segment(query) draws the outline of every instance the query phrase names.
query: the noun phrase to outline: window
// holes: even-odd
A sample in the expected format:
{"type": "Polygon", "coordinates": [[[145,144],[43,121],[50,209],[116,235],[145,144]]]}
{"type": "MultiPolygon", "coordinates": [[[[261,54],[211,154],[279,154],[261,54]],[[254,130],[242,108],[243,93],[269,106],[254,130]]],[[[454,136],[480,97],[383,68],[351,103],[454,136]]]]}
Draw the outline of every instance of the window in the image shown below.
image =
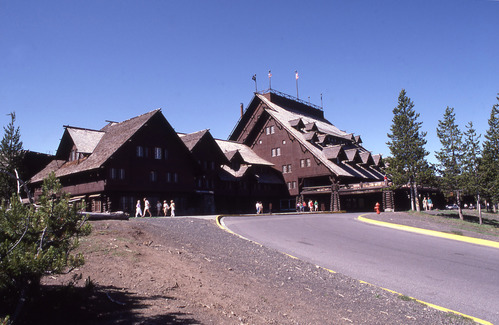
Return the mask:
{"type": "Polygon", "coordinates": [[[136,153],[137,157],[144,157],[144,148],[141,146],[137,146],[136,149],[136,153]]]}
{"type": "Polygon", "coordinates": [[[110,173],[110,175],[111,179],[115,180],[117,177],[117,172],[116,168],[111,168],[110,173]]]}
{"type": "Polygon", "coordinates": [[[124,180],[125,178],[125,170],[126,169],[122,168],[119,170],[119,176],[120,180],[124,180]]]}
{"type": "Polygon", "coordinates": [[[303,168],[305,167],[305,159],[300,159],[300,167],[303,168]]]}
{"type": "Polygon", "coordinates": [[[75,149],[71,151],[70,155],[70,159],[68,160],[73,161],[74,161],[78,159],[78,157],[77,150],[75,149]]]}
{"type": "Polygon", "coordinates": [[[280,156],[281,154],[281,148],[279,147],[277,148],[276,149],[276,156],[280,156]]]}
{"type": "Polygon", "coordinates": [[[157,180],[157,172],[155,171],[151,171],[150,174],[150,181],[152,182],[156,182],[157,180]]]}
{"type": "Polygon", "coordinates": [[[276,150],[277,149],[273,148],[271,150],[271,156],[274,157],[276,156],[276,150]]]}
{"type": "Polygon", "coordinates": [[[285,145],[286,144],[286,140],[282,140],[282,144],[285,145]]]}
{"type": "Polygon", "coordinates": [[[176,173],[174,173],[173,177],[174,177],[173,181],[175,182],[173,183],[178,183],[178,174],[176,173]]]}
{"type": "Polygon", "coordinates": [[[306,161],[306,165],[307,167],[311,167],[311,162],[310,158],[307,158],[306,161]]]}
{"type": "Polygon", "coordinates": [[[270,128],[268,127],[266,127],[266,135],[269,135],[270,133],[270,128]]]}
{"type": "Polygon", "coordinates": [[[155,147],[154,151],[154,155],[155,159],[159,160],[162,159],[162,149],[158,147],[155,147]]]}
{"type": "Polygon", "coordinates": [[[274,126],[270,126],[270,133],[273,134],[275,133],[275,129],[274,126]]]}
{"type": "Polygon", "coordinates": [[[291,182],[287,182],[287,185],[288,189],[292,189],[292,183],[291,182]]]}
{"type": "Polygon", "coordinates": [[[168,158],[168,150],[166,149],[163,150],[164,154],[164,159],[167,160],[168,158]]]}
{"type": "Polygon", "coordinates": [[[287,173],[287,165],[283,165],[282,168],[282,173],[287,173]]]}
{"type": "Polygon", "coordinates": [[[297,184],[297,183],[298,182],[294,181],[292,183],[292,188],[295,189],[297,184]]]}
{"type": "Polygon", "coordinates": [[[172,180],[172,176],[170,172],[167,172],[166,179],[166,180],[169,184],[172,180]]]}
{"type": "Polygon", "coordinates": [[[288,164],[287,167],[287,172],[290,173],[292,172],[292,169],[291,164],[288,164]]]}

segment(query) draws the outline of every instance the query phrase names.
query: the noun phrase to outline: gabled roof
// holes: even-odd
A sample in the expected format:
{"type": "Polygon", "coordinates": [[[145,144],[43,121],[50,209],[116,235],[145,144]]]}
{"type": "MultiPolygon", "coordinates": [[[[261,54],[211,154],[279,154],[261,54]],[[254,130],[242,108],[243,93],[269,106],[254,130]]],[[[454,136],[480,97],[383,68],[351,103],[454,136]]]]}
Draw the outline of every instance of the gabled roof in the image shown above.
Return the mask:
{"type": "Polygon", "coordinates": [[[217,143],[229,160],[231,160],[237,151],[239,153],[246,164],[255,165],[259,165],[272,166],[275,165],[260,157],[249,147],[245,145],[236,142],[216,139],[217,143]]]}
{"type": "Polygon", "coordinates": [[[103,131],[99,131],[79,128],[67,126],[66,129],[76,147],[77,151],[81,153],[92,153],[97,145],[105,134],[103,131]]]}
{"type": "MultiPolygon", "coordinates": [[[[47,177],[51,172],[55,172],[57,178],[59,177],[85,171],[99,168],[129,139],[154,116],[161,113],[160,108],[130,119],[119,123],[113,122],[107,125],[100,131],[91,132],[92,135],[100,132],[104,133],[92,152],[86,159],[75,161],[65,162],[61,165],[52,163],[33,177],[31,181],[36,182],[40,181],[47,177]]],[[[62,163],[61,159],[55,162],[62,163]]]]}
{"type": "Polygon", "coordinates": [[[207,144],[201,140],[203,140],[213,144],[212,150],[218,151],[216,153],[221,160],[217,161],[223,164],[228,163],[227,157],[225,153],[223,152],[218,144],[212,136],[208,129],[188,134],[177,133],[188,149],[192,152],[196,149],[199,144],[202,143],[207,144]]]}
{"type": "Polygon", "coordinates": [[[209,133],[209,132],[208,128],[204,130],[188,134],[184,134],[178,133],[181,139],[189,150],[192,151],[193,149],[205,135],[209,133]]]}
{"type": "Polygon", "coordinates": [[[358,152],[358,149],[354,148],[353,149],[349,149],[345,150],[345,152],[347,156],[349,162],[354,162],[356,163],[361,162],[361,159],[358,152]]]}
{"type": "Polygon", "coordinates": [[[340,158],[340,160],[344,160],[346,156],[341,146],[339,145],[334,145],[336,146],[326,147],[323,149],[323,153],[327,159],[335,159],[340,158]]]}

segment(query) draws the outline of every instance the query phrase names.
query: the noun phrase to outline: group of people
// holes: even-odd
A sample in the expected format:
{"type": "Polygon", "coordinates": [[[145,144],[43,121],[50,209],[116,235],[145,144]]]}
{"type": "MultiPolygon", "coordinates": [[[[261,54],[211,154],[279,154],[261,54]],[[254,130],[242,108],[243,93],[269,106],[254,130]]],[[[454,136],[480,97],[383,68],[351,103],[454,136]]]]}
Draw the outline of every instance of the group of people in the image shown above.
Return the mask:
{"type": "Polygon", "coordinates": [[[308,211],[312,212],[316,211],[315,212],[319,211],[319,205],[317,200],[314,201],[310,200],[309,199],[308,204],[305,200],[302,202],[297,202],[297,209],[296,207],[297,212],[304,212],[308,210],[308,211]]]}
{"type": "Polygon", "coordinates": [[[263,213],[263,206],[262,202],[258,201],[257,203],[256,201],[256,213],[259,214],[263,213]]]}
{"type": "MultiPolygon", "coordinates": [[[[175,217],[175,204],[173,200],[170,201],[170,204],[168,204],[167,200],[164,200],[162,204],[160,201],[157,201],[156,207],[157,211],[157,216],[161,215],[162,212],[163,216],[168,216],[169,213],[171,217],[175,217]]],[[[144,211],[142,212],[141,200],[137,200],[135,217],[145,217],[147,213],[150,217],[152,217],[151,210],[150,212],[151,207],[150,203],[146,198],[143,199],[144,203],[144,211]]]]}
{"type": "Polygon", "coordinates": [[[431,198],[429,196],[427,199],[426,195],[423,200],[423,208],[425,211],[432,210],[433,206],[433,203],[431,198]]]}

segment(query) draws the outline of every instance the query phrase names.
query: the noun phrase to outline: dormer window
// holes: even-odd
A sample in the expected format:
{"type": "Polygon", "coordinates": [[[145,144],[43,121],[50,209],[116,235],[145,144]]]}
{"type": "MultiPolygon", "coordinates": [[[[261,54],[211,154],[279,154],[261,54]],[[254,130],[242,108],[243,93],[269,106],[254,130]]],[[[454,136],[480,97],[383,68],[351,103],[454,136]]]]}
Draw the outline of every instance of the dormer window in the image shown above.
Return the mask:
{"type": "Polygon", "coordinates": [[[73,161],[78,160],[78,153],[76,149],[73,149],[70,154],[70,156],[69,161],[73,161]]]}

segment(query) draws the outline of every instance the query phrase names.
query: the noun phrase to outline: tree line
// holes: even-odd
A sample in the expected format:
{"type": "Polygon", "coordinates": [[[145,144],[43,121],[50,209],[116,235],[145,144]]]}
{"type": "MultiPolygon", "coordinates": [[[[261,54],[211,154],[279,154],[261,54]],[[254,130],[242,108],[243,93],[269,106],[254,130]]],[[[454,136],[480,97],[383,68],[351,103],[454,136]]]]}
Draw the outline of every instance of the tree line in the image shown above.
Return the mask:
{"type": "Polygon", "coordinates": [[[420,211],[421,196],[418,192],[423,185],[430,186],[437,186],[448,200],[453,200],[458,207],[459,217],[463,220],[462,207],[462,199],[464,195],[473,197],[479,212],[479,222],[482,223],[481,203],[497,212],[499,200],[499,97],[496,97],[497,101],[492,107],[488,123],[488,128],[481,142],[481,135],[477,133],[471,121],[466,125],[463,131],[456,122],[456,115],[453,107],[447,107],[437,127],[436,132],[441,144],[440,149],[435,154],[437,164],[431,164],[426,160],[429,153],[425,148],[427,133],[421,130],[422,123],[419,119],[420,115],[415,111],[413,102],[407,95],[406,90],[402,89],[398,98],[398,104],[393,110],[393,117],[387,144],[392,156],[385,158],[387,167],[386,172],[393,184],[393,188],[408,187],[410,194],[411,209],[420,211]]]}

